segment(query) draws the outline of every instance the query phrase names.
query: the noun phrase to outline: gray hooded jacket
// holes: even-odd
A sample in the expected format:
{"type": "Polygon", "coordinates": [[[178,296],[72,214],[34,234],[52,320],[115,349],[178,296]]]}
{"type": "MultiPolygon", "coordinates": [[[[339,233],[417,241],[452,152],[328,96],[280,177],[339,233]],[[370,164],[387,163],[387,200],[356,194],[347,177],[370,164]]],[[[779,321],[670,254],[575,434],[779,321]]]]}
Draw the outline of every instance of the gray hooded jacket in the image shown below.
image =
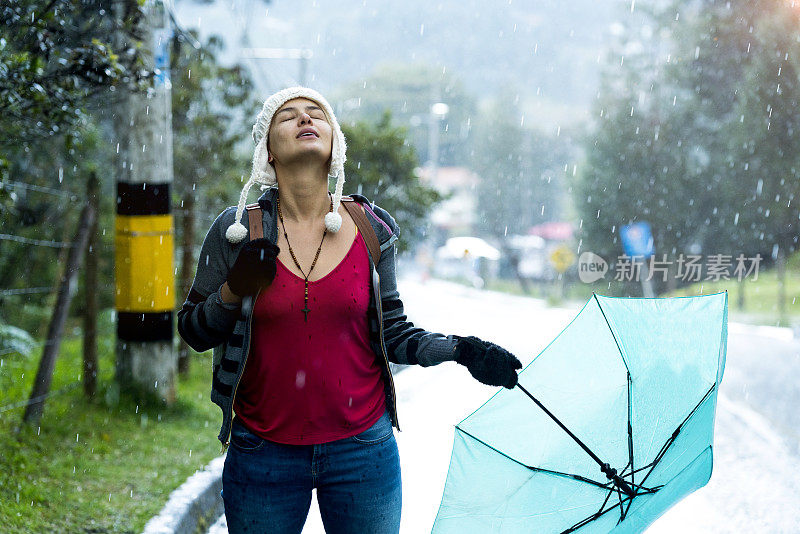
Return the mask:
{"type": "MultiPolygon", "coordinates": [[[[215,220],[204,239],[193,284],[186,300],[178,314],[178,329],[181,336],[195,351],[202,352],[213,349],[211,400],[221,408],[223,417],[219,437],[224,452],[229,443],[236,390],[244,370],[249,349],[253,304],[258,295],[245,297],[240,305],[222,302],[220,290],[240,249],[249,238],[234,246],[225,239],[226,229],[234,222],[236,206],[224,210],[215,220]]],[[[377,267],[370,256],[370,301],[368,310],[369,340],[382,372],[387,408],[394,426],[399,430],[394,385],[389,363],[429,366],[453,359],[457,336],[433,333],[417,327],[406,318],[396,285],[395,261],[396,249],[394,243],[399,237],[399,227],[390,214],[361,195],[349,195],[362,205],[380,243],[381,255],[377,267]]],[[[278,235],[277,212],[274,207],[278,189],[273,187],[263,193],[258,201],[262,210],[263,236],[276,244],[278,235]]],[[[248,228],[246,210],[240,222],[248,228]]]]}

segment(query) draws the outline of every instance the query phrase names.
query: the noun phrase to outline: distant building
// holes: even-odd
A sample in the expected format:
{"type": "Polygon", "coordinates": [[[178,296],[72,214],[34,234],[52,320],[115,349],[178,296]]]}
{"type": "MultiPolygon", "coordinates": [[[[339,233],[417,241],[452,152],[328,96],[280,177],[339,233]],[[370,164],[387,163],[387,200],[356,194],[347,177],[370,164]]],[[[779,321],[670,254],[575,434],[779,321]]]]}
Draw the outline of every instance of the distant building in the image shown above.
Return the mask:
{"type": "Polygon", "coordinates": [[[480,179],[478,175],[466,167],[438,167],[435,177],[431,176],[433,170],[429,167],[424,167],[419,170],[420,181],[444,194],[452,193],[452,197],[436,206],[431,215],[431,222],[439,239],[456,236],[467,236],[474,235],[477,201],[477,187],[480,179]]]}

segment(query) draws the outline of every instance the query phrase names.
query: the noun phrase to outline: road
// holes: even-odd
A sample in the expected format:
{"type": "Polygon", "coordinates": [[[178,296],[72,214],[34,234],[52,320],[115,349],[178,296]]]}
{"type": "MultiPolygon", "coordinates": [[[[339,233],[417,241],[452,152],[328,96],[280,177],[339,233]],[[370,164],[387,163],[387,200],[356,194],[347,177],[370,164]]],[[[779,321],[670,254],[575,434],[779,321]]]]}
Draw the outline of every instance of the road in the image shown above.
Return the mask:
{"type": "MultiPolygon", "coordinates": [[[[789,336],[786,330],[730,324],[727,363],[719,398],[715,431],[715,468],[710,483],[673,507],[646,532],[653,534],[681,531],[682,534],[752,532],[789,533],[800,532],[800,487],[797,476],[800,471],[800,409],[800,389],[795,384],[800,378],[800,343],[789,336]]],[[[411,367],[396,375],[401,433],[397,433],[403,476],[403,511],[401,534],[429,532],[439,504],[450,457],[454,425],[482,404],[496,389],[475,382],[463,367],[450,362],[430,368],[411,367]]],[[[399,288],[409,320],[430,331],[452,334],[473,335],[501,344],[527,364],[563,329],[580,307],[549,308],[540,300],[481,291],[432,279],[424,284],[411,278],[400,280],[399,288]]],[[[316,534],[324,532],[314,500],[303,534],[316,534]]],[[[209,531],[215,534],[227,533],[223,517],[209,531]]]]}

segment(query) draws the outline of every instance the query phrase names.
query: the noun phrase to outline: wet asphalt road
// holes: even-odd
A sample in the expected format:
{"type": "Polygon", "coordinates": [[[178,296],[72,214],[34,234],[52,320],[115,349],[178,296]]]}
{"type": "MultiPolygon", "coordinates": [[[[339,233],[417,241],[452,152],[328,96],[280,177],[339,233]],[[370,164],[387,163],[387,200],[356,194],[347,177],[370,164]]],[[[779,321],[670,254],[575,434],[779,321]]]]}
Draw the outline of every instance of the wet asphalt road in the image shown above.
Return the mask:
{"type": "Polygon", "coordinates": [[[738,329],[734,325],[729,334],[727,362],[720,391],[732,400],[745,404],[769,421],[772,430],[782,437],[784,441],[794,455],[800,456],[800,339],[786,340],[738,329]]]}

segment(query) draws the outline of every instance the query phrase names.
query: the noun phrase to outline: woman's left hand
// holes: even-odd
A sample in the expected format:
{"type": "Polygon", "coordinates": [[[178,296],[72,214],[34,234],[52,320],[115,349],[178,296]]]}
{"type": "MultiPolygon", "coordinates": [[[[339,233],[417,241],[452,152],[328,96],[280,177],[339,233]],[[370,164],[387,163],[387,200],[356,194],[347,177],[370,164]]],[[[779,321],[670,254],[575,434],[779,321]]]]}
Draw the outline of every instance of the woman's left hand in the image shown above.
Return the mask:
{"type": "Polygon", "coordinates": [[[472,336],[467,337],[460,337],[455,347],[455,361],[466,367],[474,378],[485,384],[495,386],[501,386],[511,389],[516,386],[518,379],[517,370],[522,368],[522,364],[513,354],[499,346],[472,336]]]}
{"type": "Polygon", "coordinates": [[[232,293],[239,297],[247,295],[255,295],[259,289],[265,289],[270,286],[276,276],[277,264],[276,266],[277,257],[280,251],[279,247],[266,238],[259,238],[247,242],[241,249],[228,274],[227,281],[228,287],[232,293]]]}

